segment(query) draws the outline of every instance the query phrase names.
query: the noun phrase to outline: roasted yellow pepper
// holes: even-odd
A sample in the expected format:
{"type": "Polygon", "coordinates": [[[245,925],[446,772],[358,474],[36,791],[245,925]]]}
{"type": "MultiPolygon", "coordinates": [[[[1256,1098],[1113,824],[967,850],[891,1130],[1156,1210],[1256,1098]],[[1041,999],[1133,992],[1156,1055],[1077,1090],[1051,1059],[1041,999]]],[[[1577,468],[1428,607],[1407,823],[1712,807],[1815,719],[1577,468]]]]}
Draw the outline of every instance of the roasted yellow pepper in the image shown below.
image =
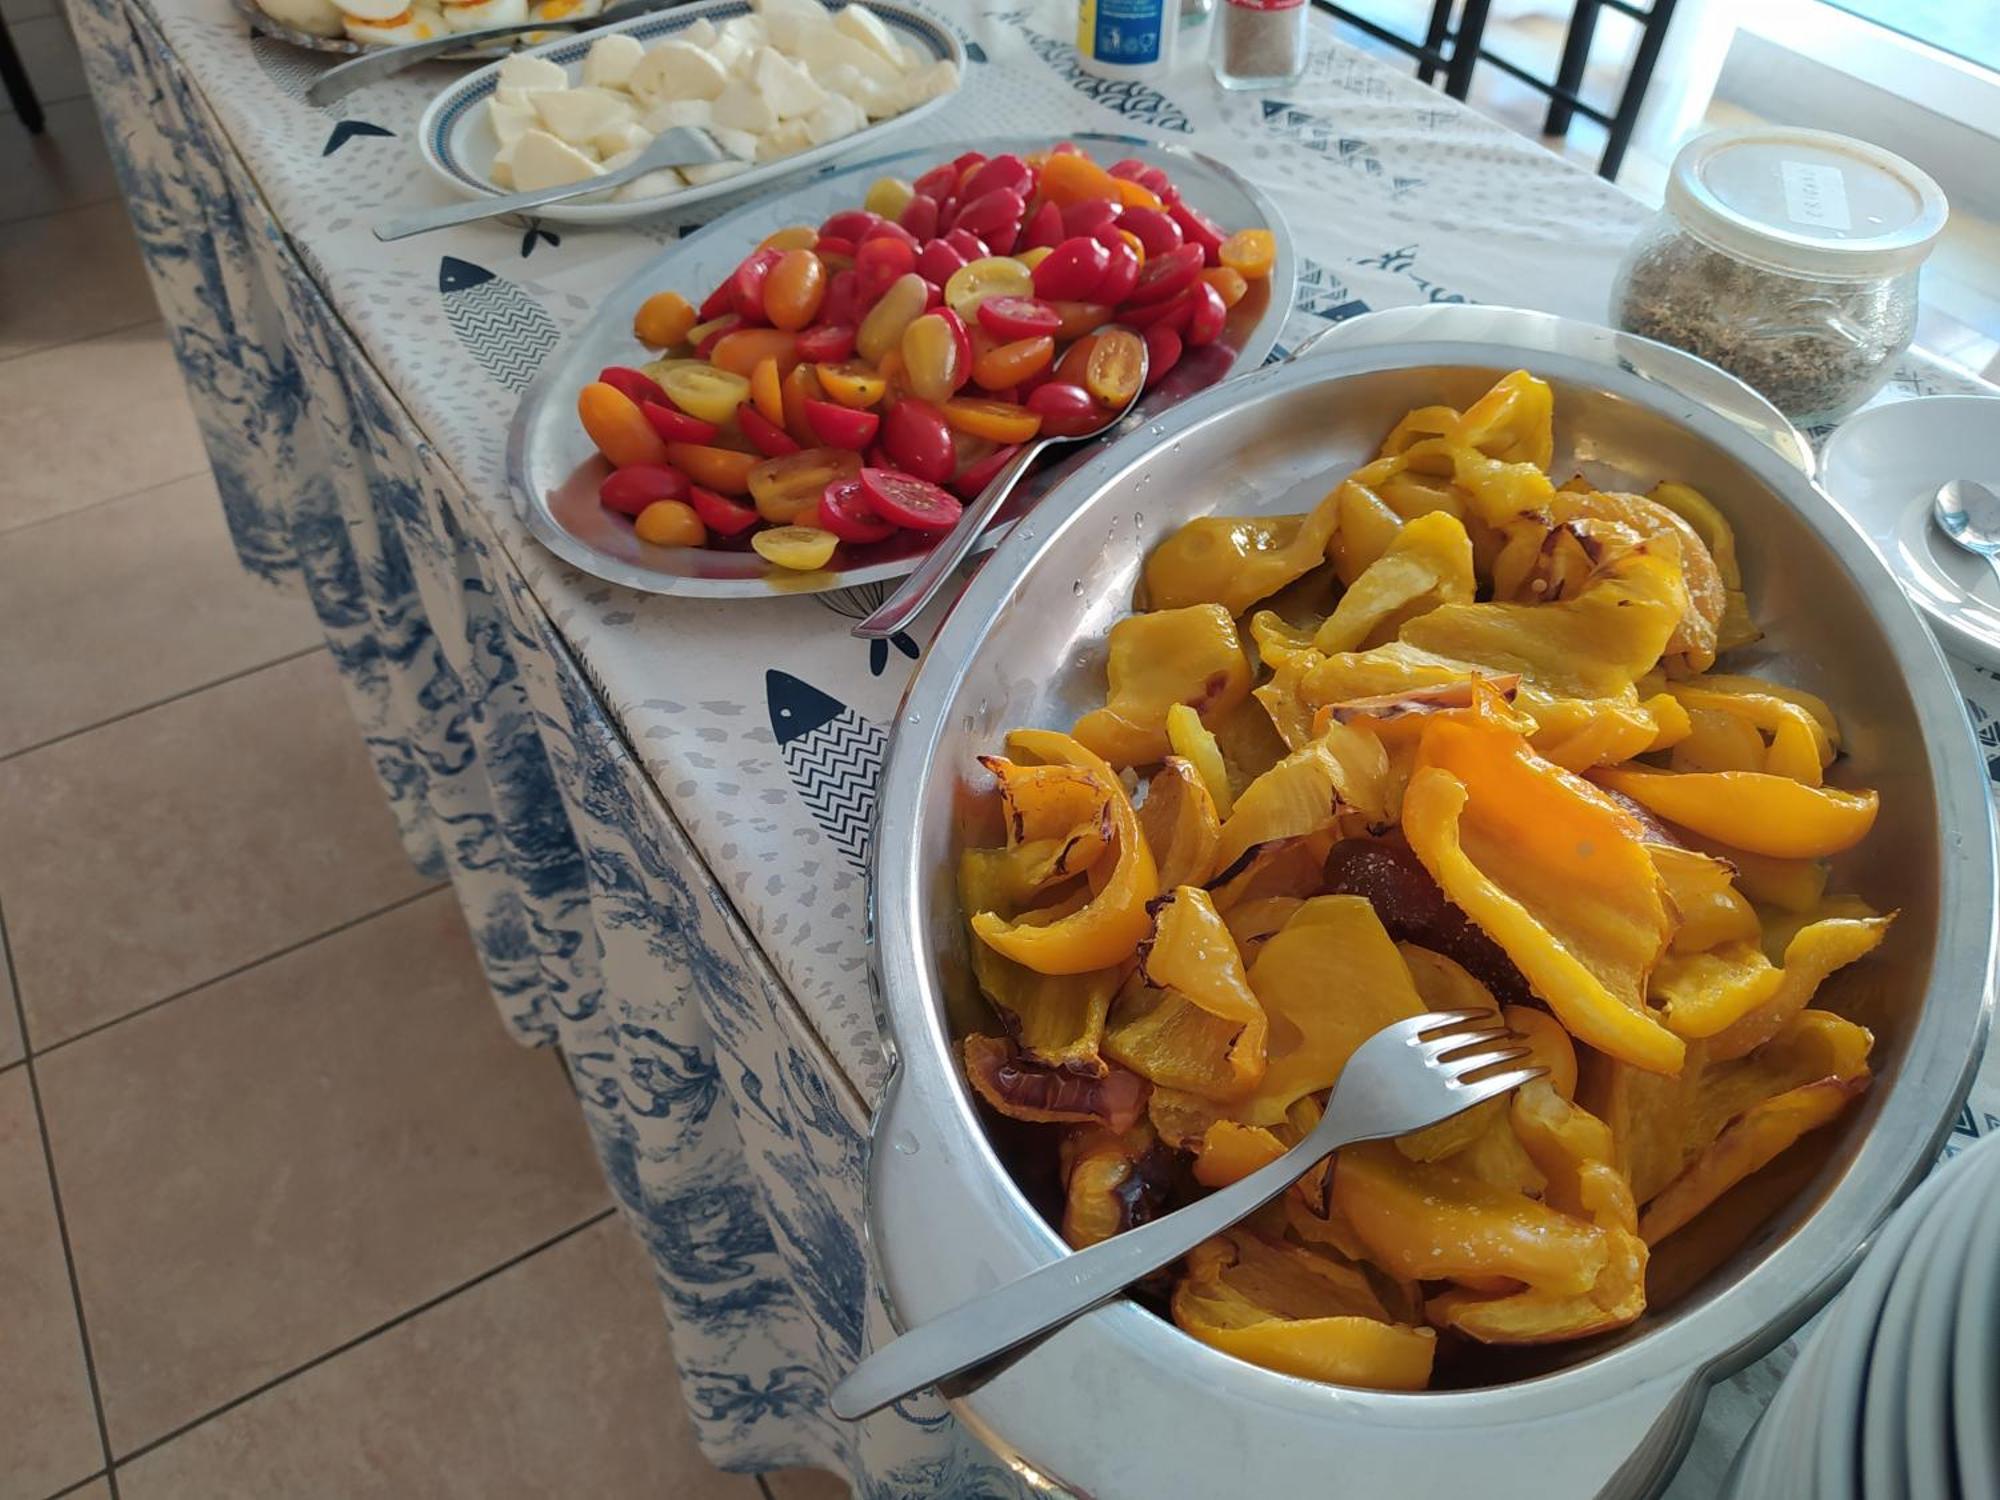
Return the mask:
{"type": "Polygon", "coordinates": [[[1221,829],[1216,807],[1205,780],[1187,760],[1170,755],[1148,783],[1146,798],[1137,810],[1138,824],[1157,865],[1160,884],[1168,889],[1185,884],[1205,884],[1214,873],[1221,829]]]}
{"type": "Polygon", "coordinates": [[[1879,800],[1872,790],[1858,793],[1805,785],[1786,776],[1750,772],[1672,773],[1619,767],[1594,772],[1599,783],[1628,796],[1657,815],[1705,837],[1725,841],[1747,851],[1785,859],[1815,858],[1840,852],[1860,842],[1873,826],[1879,800]]]}
{"type": "Polygon", "coordinates": [[[1312,648],[1325,655],[1362,648],[1374,638],[1392,639],[1403,623],[1442,604],[1471,604],[1475,586],[1471,544],[1462,522],[1441,510],[1405,522],[1382,555],[1354,580],[1313,638],[1312,648]]]}
{"type": "Polygon", "coordinates": [[[1251,686],[1250,668],[1230,614],[1218,605],[1206,604],[1130,615],[1109,632],[1107,673],[1110,693],[1106,705],[1082,716],[1072,731],[1076,740],[1115,768],[1156,763],[1168,752],[1167,713],[1172,706],[1185,704],[1204,717],[1222,714],[1247,697],[1251,686]]]}

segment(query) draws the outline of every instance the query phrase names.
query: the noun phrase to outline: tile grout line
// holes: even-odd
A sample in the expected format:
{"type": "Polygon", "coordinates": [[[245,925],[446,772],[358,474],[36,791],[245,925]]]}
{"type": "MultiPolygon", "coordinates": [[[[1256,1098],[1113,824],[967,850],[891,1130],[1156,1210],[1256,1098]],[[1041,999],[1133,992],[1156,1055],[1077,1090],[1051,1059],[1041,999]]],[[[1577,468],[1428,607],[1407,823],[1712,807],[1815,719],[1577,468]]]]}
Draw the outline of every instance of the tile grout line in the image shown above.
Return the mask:
{"type": "MultiPolygon", "coordinates": [[[[19,351],[12,354],[0,355],[0,366],[14,361],[73,347],[78,344],[90,342],[100,339],[114,337],[154,323],[164,323],[164,312],[156,312],[154,316],[135,320],[130,323],[111,328],[101,330],[95,333],[19,351]]],[[[0,221],[0,230],[5,230],[19,224],[33,223],[36,218],[53,216],[47,213],[18,220],[0,221]]],[[[96,200],[90,203],[75,205],[75,208],[94,207],[107,200],[96,200]]],[[[158,484],[145,488],[158,488],[158,484]]],[[[175,481],[169,480],[162,483],[170,483],[175,481]]],[[[4,119],[5,115],[0,115],[0,119],[4,119]]],[[[96,504],[104,502],[92,502],[96,504]]]]}
{"type": "MultiPolygon", "coordinates": [[[[0,764],[59,745],[79,737],[274,667],[292,662],[326,649],[325,642],[291,653],[211,680],[37,742],[0,754],[0,764]]],[[[4,533],[0,533],[0,541],[4,541],[4,533]]]]}
{"type": "Polygon", "coordinates": [[[34,1056],[29,1047],[24,999],[5,927],[4,908],[0,906],[0,960],[4,960],[25,1055],[23,1061],[50,1188],[51,1202],[62,1248],[103,1461],[110,1500],[119,1500],[119,1487],[112,1469],[112,1452],[98,1374],[72,1246],[34,1056]]]}
{"type": "MultiPolygon", "coordinates": [[[[451,888],[451,881],[442,881],[348,919],[326,929],[241,964],[42,1047],[34,1047],[25,1027],[25,1015],[22,1011],[23,1043],[29,1060],[45,1058],[78,1043],[223,982],[242,975],[451,888]]],[[[16,1008],[23,1006],[16,985],[16,1008]]]]}
{"type": "Polygon", "coordinates": [[[107,1467],[71,1484],[47,1497],[46,1500],[64,1500],[98,1481],[102,1480],[109,1484],[112,1476],[111,1468],[107,1467]]]}
{"type": "MultiPolygon", "coordinates": [[[[148,495],[207,473],[213,479],[213,466],[205,464],[201,468],[145,485],[133,490],[95,500],[74,508],[46,515],[0,528],[0,545],[4,545],[5,539],[30,530],[83,515],[107,505],[148,495]]],[[[4,366],[10,357],[0,358],[0,366],[4,366]]],[[[57,345],[50,348],[64,348],[70,345],[57,345]]],[[[47,352],[39,350],[30,353],[47,352]]]]}
{"type": "Polygon", "coordinates": [[[438,1307],[462,1293],[467,1292],[619,1213],[615,1203],[472,1277],[275,1376],[118,1458],[117,1463],[124,1466],[290,1381],[438,1307]]]}
{"type": "Polygon", "coordinates": [[[757,1473],[752,1476],[762,1496],[762,1500],[776,1500],[763,1473],[757,1473]]]}

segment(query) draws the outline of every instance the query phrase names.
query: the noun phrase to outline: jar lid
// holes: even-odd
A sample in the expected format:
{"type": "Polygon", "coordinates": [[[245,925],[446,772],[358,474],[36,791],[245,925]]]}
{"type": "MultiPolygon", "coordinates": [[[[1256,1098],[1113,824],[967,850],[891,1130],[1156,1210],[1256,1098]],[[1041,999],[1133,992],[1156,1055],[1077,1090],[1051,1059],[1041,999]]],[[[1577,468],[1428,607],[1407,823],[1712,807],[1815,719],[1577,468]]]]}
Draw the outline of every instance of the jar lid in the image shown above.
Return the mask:
{"type": "Polygon", "coordinates": [[[1860,279],[1891,275],[1922,265],[1945,222],[1949,210],[1943,192],[1929,175],[1887,150],[1831,132],[1777,127],[1756,127],[1713,132],[1690,141],[1675,158],[1665,193],[1665,207],[1693,233],[1728,254],[1795,274],[1860,279]]]}

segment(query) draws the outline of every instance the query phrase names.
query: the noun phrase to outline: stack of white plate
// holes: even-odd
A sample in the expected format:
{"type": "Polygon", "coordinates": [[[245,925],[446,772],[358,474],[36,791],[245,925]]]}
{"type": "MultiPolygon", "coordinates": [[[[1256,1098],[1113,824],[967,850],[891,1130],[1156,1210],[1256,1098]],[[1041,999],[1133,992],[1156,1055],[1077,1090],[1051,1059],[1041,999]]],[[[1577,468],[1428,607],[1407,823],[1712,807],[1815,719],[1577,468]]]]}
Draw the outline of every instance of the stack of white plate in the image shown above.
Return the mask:
{"type": "Polygon", "coordinates": [[[2000,1138],[1988,1137],[1934,1172],[1884,1226],[1853,1279],[1812,1334],[1786,1380],[1736,1460],[1724,1490],[1729,1500],[1985,1500],[2000,1496],[2000,1138]]]}

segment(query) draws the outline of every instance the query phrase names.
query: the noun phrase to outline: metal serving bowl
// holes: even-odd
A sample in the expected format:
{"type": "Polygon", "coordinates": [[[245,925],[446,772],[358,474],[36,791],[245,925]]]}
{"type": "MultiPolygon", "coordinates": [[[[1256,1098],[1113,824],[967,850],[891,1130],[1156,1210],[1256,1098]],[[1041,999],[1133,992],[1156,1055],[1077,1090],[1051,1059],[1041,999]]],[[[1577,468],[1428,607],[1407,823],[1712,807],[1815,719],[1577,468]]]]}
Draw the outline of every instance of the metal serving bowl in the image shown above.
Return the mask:
{"type": "Polygon", "coordinates": [[[1428,403],[1466,404],[1508,369],[1526,367],[1556,389],[1557,472],[1629,489],[1678,478],[1708,494],[1732,521],[1763,642],[1733,656],[1730,665],[1820,691],[1839,713],[1848,740],[1834,780],[1880,789],[1876,831],[1836,872],[1836,886],[1902,913],[1880,955],[1830,982],[1828,999],[1875,1030],[1875,1085],[1858,1108],[1712,1211],[1733,1242],[1690,1231],[1661,1246],[1648,1315],[1614,1336],[1481,1362],[1464,1388],[1403,1395],[1297,1381],[1223,1356],[1129,1301],[1100,1308],[953,1400],[959,1416],[1024,1471],[1093,1497],[1195,1497],[1250,1492],[1329,1496],[1465,1492],[1496,1496],[1648,1495],[1664,1483],[1692,1435],[1708,1385],[1770,1350],[1835,1291],[1873,1231],[1928,1166],[1968,1085],[1986,1028],[1994,944],[1995,848],[1983,766],[1941,653],[1888,571],[1802,471],[1796,434],[1740,387],[1640,339],[1530,314],[1471,309],[1400,314],[1387,345],[1370,335],[1207,392],[1099,456],[1010,535],[946,621],[907,697],[884,778],[875,874],[878,982],[900,1066],[875,1128],[870,1215],[872,1250],[899,1323],[909,1327],[1064,1250],[991,1143],[957,1067],[953,1037],[991,1023],[971,983],[953,877],[958,849],[997,834],[973,759],[1016,725],[1066,725],[1101,700],[1105,633],[1131,607],[1143,557],[1175,527],[1199,514],[1302,511],[1370,453],[1400,413],[1428,403]]]}

